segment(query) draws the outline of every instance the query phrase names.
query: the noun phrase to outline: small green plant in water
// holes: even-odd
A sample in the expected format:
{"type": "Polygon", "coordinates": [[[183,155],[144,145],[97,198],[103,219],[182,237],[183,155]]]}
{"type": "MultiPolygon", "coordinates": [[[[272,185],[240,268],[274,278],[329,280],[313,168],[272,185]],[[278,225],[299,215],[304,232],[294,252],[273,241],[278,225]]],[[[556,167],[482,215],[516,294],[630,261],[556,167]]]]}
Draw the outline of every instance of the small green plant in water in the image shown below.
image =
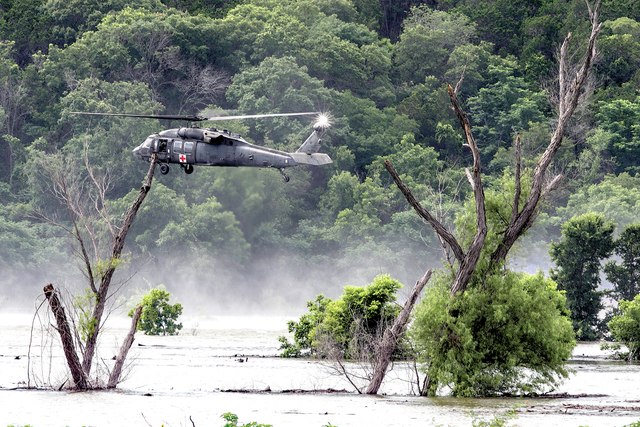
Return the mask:
{"type": "Polygon", "coordinates": [[[269,424],[259,424],[256,422],[252,422],[242,425],[238,425],[238,415],[228,412],[221,415],[221,416],[226,422],[225,427],[274,427],[269,424]]]}
{"type": "Polygon", "coordinates": [[[518,406],[514,406],[514,407],[501,413],[495,414],[493,418],[489,420],[484,420],[479,418],[474,412],[469,412],[472,417],[472,427],[507,427],[509,420],[517,418],[518,410],[517,412],[518,406]]]}
{"type": "MultiPolygon", "coordinates": [[[[161,289],[152,289],[148,294],[144,295],[141,303],[143,307],[142,314],[137,326],[138,330],[144,331],[145,335],[177,335],[179,330],[184,326],[180,323],[176,323],[177,319],[182,313],[182,305],[178,303],[172,305],[168,303],[170,295],[170,293],[161,289]]],[[[128,313],[129,317],[133,317],[134,308],[128,313]]]]}

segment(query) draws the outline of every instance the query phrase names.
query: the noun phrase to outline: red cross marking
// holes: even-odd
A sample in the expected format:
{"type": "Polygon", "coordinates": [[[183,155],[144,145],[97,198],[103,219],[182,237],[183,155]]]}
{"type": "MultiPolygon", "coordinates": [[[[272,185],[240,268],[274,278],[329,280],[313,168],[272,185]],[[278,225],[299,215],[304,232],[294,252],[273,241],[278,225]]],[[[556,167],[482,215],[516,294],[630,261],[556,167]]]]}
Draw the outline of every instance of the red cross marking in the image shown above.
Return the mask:
{"type": "Polygon", "coordinates": [[[183,154],[182,153],[179,157],[179,161],[182,163],[186,163],[186,156],[183,154]]]}

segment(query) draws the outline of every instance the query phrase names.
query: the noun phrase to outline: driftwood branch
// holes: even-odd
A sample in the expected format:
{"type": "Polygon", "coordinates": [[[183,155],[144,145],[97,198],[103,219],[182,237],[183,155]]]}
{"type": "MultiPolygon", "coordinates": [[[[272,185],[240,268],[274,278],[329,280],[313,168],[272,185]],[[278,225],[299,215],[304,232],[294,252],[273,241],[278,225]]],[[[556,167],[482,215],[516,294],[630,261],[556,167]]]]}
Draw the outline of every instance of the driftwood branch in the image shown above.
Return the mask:
{"type": "Polygon", "coordinates": [[[377,349],[374,374],[366,390],[365,394],[377,394],[379,389],[386,374],[393,352],[396,348],[398,339],[404,331],[414,306],[418,298],[424,287],[430,279],[432,274],[432,270],[428,270],[421,279],[417,281],[402,309],[395,320],[391,328],[386,329],[382,341],[377,349]]]}
{"type": "Polygon", "coordinates": [[[138,305],[135,309],[132,320],[131,327],[121,347],[108,381],[107,388],[115,388],[119,381],[124,363],[129,350],[134,341],[138,323],[142,312],[142,305],[138,305]]]}

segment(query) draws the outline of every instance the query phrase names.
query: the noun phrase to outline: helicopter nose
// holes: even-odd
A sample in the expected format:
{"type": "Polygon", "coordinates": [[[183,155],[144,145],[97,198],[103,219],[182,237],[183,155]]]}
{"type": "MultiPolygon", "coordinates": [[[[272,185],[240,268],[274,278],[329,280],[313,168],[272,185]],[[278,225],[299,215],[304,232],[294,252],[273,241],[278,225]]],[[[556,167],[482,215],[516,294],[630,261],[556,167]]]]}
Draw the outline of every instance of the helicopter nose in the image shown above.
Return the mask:
{"type": "Polygon", "coordinates": [[[141,146],[137,146],[132,152],[133,156],[138,159],[141,160],[143,160],[142,153],[140,152],[141,150],[141,146]]]}

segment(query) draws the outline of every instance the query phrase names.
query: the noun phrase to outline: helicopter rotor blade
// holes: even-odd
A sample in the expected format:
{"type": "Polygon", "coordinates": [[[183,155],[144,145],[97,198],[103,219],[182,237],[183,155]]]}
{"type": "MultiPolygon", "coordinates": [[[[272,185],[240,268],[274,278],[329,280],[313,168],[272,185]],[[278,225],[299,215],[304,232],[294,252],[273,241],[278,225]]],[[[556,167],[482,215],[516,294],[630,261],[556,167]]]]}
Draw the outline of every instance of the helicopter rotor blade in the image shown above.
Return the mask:
{"type": "Polygon", "coordinates": [[[257,115],[227,116],[200,116],[192,115],[188,116],[168,115],[144,115],[130,114],[108,113],[82,112],[70,112],[73,114],[107,116],[126,117],[143,118],[190,121],[205,121],[209,120],[213,121],[226,120],[234,120],[254,118],[277,117],[290,116],[313,115],[318,114],[314,112],[294,113],[261,114],[257,115]]]}
{"type": "Polygon", "coordinates": [[[162,119],[175,120],[198,121],[208,120],[207,119],[199,116],[188,116],[166,115],[143,115],[131,114],[109,113],[81,112],[69,112],[72,114],[90,115],[105,116],[128,117],[141,118],[162,119]]]}
{"type": "Polygon", "coordinates": [[[279,117],[290,116],[313,115],[319,114],[315,112],[306,112],[302,113],[285,113],[263,114],[253,115],[231,116],[212,116],[203,119],[212,121],[229,120],[234,120],[254,118],[279,117]]]}

